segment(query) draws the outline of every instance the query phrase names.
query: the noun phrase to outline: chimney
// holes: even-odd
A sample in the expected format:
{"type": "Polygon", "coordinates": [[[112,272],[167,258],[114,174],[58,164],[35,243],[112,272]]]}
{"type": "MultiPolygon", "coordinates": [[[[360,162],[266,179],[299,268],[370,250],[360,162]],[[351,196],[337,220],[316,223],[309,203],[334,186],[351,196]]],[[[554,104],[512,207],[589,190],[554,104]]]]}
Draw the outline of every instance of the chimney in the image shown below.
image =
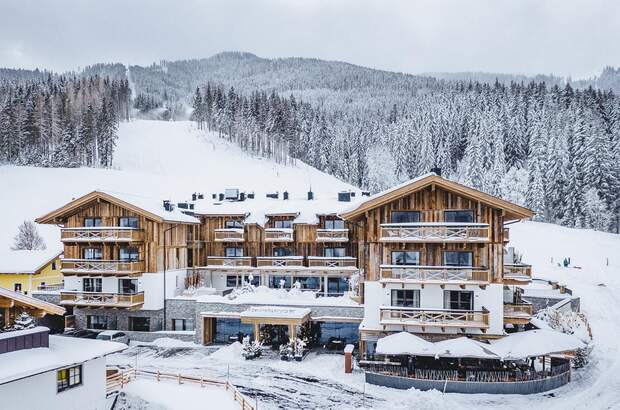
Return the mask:
{"type": "Polygon", "coordinates": [[[246,197],[246,193],[245,192],[241,192],[239,195],[239,201],[245,201],[246,197]]]}
{"type": "Polygon", "coordinates": [[[287,200],[289,199],[289,195],[288,191],[284,191],[283,194],[283,200],[287,200]]]}
{"type": "Polygon", "coordinates": [[[313,200],[314,198],[314,196],[313,191],[309,190],[311,191],[308,191],[307,195],[307,199],[309,200],[313,200]]]}
{"type": "Polygon", "coordinates": [[[250,199],[254,199],[255,197],[255,196],[254,192],[251,192],[247,194],[247,198],[250,199]]]}
{"type": "Polygon", "coordinates": [[[192,201],[196,201],[197,199],[197,195],[198,194],[194,193],[192,195],[192,201]]]}
{"type": "Polygon", "coordinates": [[[220,193],[219,196],[219,201],[223,201],[224,199],[224,193],[220,193]]]}
{"type": "Polygon", "coordinates": [[[172,211],[172,205],[170,201],[171,200],[163,200],[163,206],[165,210],[169,212],[172,211]]]}
{"type": "Polygon", "coordinates": [[[438,176],[441,176],[441,168],[439,167],[435,167],[431,168],[430,172],[434,173],[438,176]]]}

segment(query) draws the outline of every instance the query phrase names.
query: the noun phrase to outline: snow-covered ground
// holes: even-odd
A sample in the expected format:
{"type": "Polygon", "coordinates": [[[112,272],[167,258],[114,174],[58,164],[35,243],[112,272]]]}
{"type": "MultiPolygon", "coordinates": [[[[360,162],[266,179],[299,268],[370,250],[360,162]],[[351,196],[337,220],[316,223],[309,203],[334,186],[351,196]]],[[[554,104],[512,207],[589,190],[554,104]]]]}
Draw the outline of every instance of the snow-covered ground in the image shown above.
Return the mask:
{"type": "MultiPolygon", "coordinates": [[[[215,134],[197,130],[190,122],[169,122],[140,120],[120,124],[118,142],[112,169],[76,168],[78,169],[0,166],[0,209],[2,213],[0,220],[0,248],[7,248],[11,246],[19,224],[26,219],[33,220],[77,197],[96,189],[147,196],[159,200],[169,198],[180,201],[189,199],[193,192],[221,192],[228,187],[264,192],[288,189],[293,194],[304,195],[311,185],[323,192],[330,193],[353,187],[300,162],[293,166],[287,166],[246,154],[236,145],[221,139],[215,134]]],[[[50,225],[37,226],[48,247],[60,247],[58,228],[50,225]]]]}
{"type": "Polygon", "coordinates": [[[282,362],[275,355],[253,361],[244,361],[241,357],[239,344],[216,350],[212,348],[164,341],[148,346],[135,346],[121,354],[108,358],[111,362],[133,365],[137,362],[139,367],[221,378],[228,378],[248,396],[259,400],[259,409],[350,409],[354,408],[393,409],[407,408],[426,409],[445,409],[454,408],[523,410],[527,408],[559,410],[570,409],[607,409],[620,408],[620,298],[620,236],[599,232],[571,229],[543,223],[523,222],[511,226],[511,246],[515,246],[524,256],[524,261],[533,265],[535,277],[556,280],[568,286],[581,300],[582,311],[586,313],[593,331],[595,345],[589,366],[574,372],[572,383],[552,392],[530,396],[471,395],[443,394],[439,392],[403,391],[369,385],[364,386],[362,373],[344,374],[343,355],[311,354],[302,362],[282,362]],[[556,264],[568,256],[572,263],[580,268],[561,268],[556,264]]]}

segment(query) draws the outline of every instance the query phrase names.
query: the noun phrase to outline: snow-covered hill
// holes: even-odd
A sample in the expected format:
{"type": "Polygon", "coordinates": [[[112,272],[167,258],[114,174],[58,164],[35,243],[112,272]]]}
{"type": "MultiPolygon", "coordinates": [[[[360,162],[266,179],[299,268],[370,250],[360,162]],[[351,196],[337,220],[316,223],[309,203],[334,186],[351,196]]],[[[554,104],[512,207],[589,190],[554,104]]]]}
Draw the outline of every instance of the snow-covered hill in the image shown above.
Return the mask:
{"type": "MultiPolygon", "coordinates": [[[[293,194],[303,195],[311,184],[315,192],[333,193],[352,186],[299,162],[294,166],[284,166],[267,159],[255,158],[245,153],[237,146],[220,139],[214,134],[199,131],[189,122],[136,121],[120,124],[119,138],[114,161],[114,169],[77,168],[73,169],[0,166],[0,248],[6,248],[11,245],[18,226],[24,219],[32,220],[76,197],[96,189],[119,192],[133,193],[159,199],[170,198],[177,200],[187,200],[193,192],[220,192],[227,188],[237,188],[261,192],[286,189],[293,194]]],[[[59,246],[58,227],[43,225],[38,227],[48,246],[59,246]]]]}

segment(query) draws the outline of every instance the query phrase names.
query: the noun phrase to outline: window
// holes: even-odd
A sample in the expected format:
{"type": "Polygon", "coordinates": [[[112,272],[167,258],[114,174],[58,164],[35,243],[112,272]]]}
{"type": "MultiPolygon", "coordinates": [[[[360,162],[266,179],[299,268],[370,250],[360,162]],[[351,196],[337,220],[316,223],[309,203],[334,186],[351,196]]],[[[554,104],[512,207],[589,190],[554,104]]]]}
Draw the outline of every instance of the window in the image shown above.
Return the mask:
{"type": "Polygon", "coordinates": [[[22,290],[22,284],[20,283],[15,283],[14,286],[14,291],[17,292],[21,292],[22,290]]]}
{"type": "Polygon", "coordinates": [[[274,227],[280,229],[291,229],[292,227],[292,221],[290,220],[278,220],[274,221],[274,227]]]}
{"type": "Polygon", "coordinates": [[[52,260],[51,267],[52,270],[56,270],[57,268],[55,259],[53,262],[52,260]]]}
{"type": "Polygon", "coordinates": [[[139,226],[137,217],[120,217],[119,220],[119,227],[136,228],[139,226]]]}
{"type": "Polygon", "coordinates": [[[61,392],[71,388],[79,386],[82,382],[82,366],[78,365],[70,368],[62,369],[57,371],[57,392],[61,392]]]}
{"type": "Polygon", "coordinates": [[[276,247],[274,248],[273,249],[273,256],[276,257],[284,257],[291,256],[292,254],[292,249],[287,247],[276,247]]]}
{"type": "Polygon", "coordinates": [[[391,223],[413,223],[420,222],[420,211],[391,211],[391,223]]]}
{"type": "Polygon", "coordinates": [[[333,257],[331,258],[340,257],[345,257],[345,248],[343,247],[339,247],[335,248],[324,248],[324,256],[327,257],[333,257]]]}
{"type": "Polygon", "coordinates": [[[444,218],[445,222],[452,222],[473,223],[474,221],[474,214],[473,210],[458,210],[456,211],[444,211],[444,218]]]}
{"type": "Polygon", "coordinates": [[[253,324],[245,324],[241,323],[240,319],[216,318],[215,320],[214,341],[218,343],[229,343],[235,341],[242,341],[244,336],[248,335],[251,339],[253,336],[253,324]]]}
{"type": "Polygon", "coordinates": [[[297,277],[296,279],[295,277],[295,282],[299,282],[301,287],[301,289],[308,290],[319,290],[321,286],[320,283],[320,277],[297,277]]]}
{"type": "Polygon", "coordinates": [[[345,278],[337,278],[329,277],[327,283],[327,290],[329,296],[341,296],[345,292],[349,291],[349,281],[345,278]]]}
{"type": "Polygon", "coordinates": [[[419,308],[420,306],[420,290],[404,289],[399,289],[397,290],[392,290],[391,295],[391,306],[397,306],[419,308]]]}
{"type": "Polygon", "coordinates": [[[98,292],[98,293],[102,292],[102,279],[100,278],[84,278],[83,281],[83,291],[86,292],[98,292]]]}
{"type": "Polygon", "coordinates": [[[102,225],[102,221],[101,218],[96,218],[90,217],[92,218],[85,218],[84,221],[84,227],[99,227],[102,225]]]}
{"type": "Polygon", "coordinates": [[[92,315],[87,315],[87,328],[90,329],[97,329],[104,330],[108,329],[108,317],[106,316],[92,315]]]}
{"type": "Polygon", "coordinates": [[[194,320],[192,319],[172,319],[172,326],[174,331],[193,331],[194,329],[194,320]]]}
{"type": "Polygon", "coordinates": [[[291,288],[291,277],[289,276],[270,276],[269,279],[269,287],[272,288],[291,288]]]}
{"type": "Polygon", "coordinates": [[[121,247],[119,250],[119,259],[122,261],[138,261],[139,259],[139,252],[137,248],[133,247],[121,247]]]}
{"type": "Polygon", "coordinates": [[[243,248],[241,247],[226,247],[225,250],[225,256],[228,257],[243,257],[243,248]]]}
{"type": "Polygon", "coordinates": [[[237,287],[237,276],[235,275],[227,275],[226,280],[226,286],[229,287],[237,287]]]}
{"type": "Polygon", "coordinates": [[[129,330],[136,331],[142,331],[146,332],[150,331],[150,318],[146,317],[131,317],[130,315],[129,320],[129,330]]]}
{"type": "Polygon", "coordinates": [[[391,255],[392,259],[392,265],[419,265],[420,253],[416,251],[393,251],[391,255]]]}
{"type": "Polygon", "coordinates": [[[238,220],[226,220],[225,223],[225,228],[230,229],[243,229],[243,227],[244,227],[242,222],[238,220]]]}
{"type": "Polygon", "coordinates": [[[84,260],[85,259],[96,260],[101,260],[102,258],[102,248],[88,247],[87,248],[83,248],[83,252],[82,250],[84,260]]]}
{"type": "Polygon", "coordinates": [[[359,341],[359,323],[330,323],[320,322],[320,343],[325,344],[334,339],[344,340],[343,346],[345,344],[357,344],[359,341]]]}
{"type": "Polygon", "coordinates": [[[121,294],[128,295],[132,295],[137,293],[138,289],[138,280],[136,279],[119,279],[119,293],[121,294]]]}
{"type": "Polygon", "coordinates": [[[454,310],[473,310],[473,291],[444,291],[444,308],[454,310]]]}
{"type": "Polygon", "coordinates": [[[466,266],[468,267],[473,266],[473,253],[470,251],[444,251],[444,266],[466,266]]]}
{"type": "Polygon", "coordinates": [[[344,220],[340,219],[326,219],[325,222],[325,229],[345,229],[345,225],[344,220]]]}

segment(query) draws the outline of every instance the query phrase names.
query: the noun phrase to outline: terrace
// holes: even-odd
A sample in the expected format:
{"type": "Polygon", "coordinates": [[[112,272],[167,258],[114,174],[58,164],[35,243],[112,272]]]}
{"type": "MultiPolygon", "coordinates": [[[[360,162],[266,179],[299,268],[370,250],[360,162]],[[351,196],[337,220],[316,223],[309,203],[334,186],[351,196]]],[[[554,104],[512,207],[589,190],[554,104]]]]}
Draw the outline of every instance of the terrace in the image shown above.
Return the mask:
{"type": "Polygon", "coordinates": [[[68,276],[77,275],[91,275],[114,276],[139,276],[144,272],[145,268],[144,261],[103,260],[93,259],[62,259],[61,273],[68,276]]]}
{"type": "Polygon", "coordinates": [[[472,242],[477,243],[485,243],[490,242],[490,228],[488,224],[478,223],[442,222],[417,222],[413,223],[393,223],[381,224],[381,229],[380,242],[404,242],[408,243],[427,242],[432,242],[441,243],[445,242],[468,243],[472,242]]]}
{"type": "Polygon", "coordinates": [[[215,229],[214,232],[215,235],[214,240],[217,242],[244,242],[244,230],[241,228],[223,228],[221,229],[215,229]]]}
{"type": "Polygon", "coordinates": [[[380,309],[380,322],[384,329],[388,326],[415,327],[421,327],[423,331],[428,327],[441,328],[443,332],[446,328],[469,329],[479,329],[484,333],[489,326],[489,312],[483,307],[481,311],[467,310],[427,309],[393,306],[382,306],[380,309]]]}
{"type": "Polygon", "coordinates": [[[485,268],[479,267],[441,266],[400,265],[399,265],[380,265],[380,282],[385,283],[389,282],[422,283],[455,283],[464,285],[471,284],[485,285],[491,282],[491,275],[489,270],[485,268]]]}
{"type": "Polygon", "coordinates": [[[140,242],[144,241],[144,231],[141,229],[126,227],[80,227],[76,228],[61,228],[61,242],[83,242],[90,243],[113,242],[140,242]]]}
{"type": "Polygon", "coordinates": [[[64,306],[89,307],[114,308],[120,308],[132,310],[138,310],[144,303],[144,292],[139,292],[127,294],[116,293],[98,292],[70,291],[60,291],[60,304],[64,306]]]}
{"type": "Polygon", "coordinates": [[[347,242],[349,239],[349,233],[348,229],[317,229],[316,234],[316,242],[347,242]]]}

